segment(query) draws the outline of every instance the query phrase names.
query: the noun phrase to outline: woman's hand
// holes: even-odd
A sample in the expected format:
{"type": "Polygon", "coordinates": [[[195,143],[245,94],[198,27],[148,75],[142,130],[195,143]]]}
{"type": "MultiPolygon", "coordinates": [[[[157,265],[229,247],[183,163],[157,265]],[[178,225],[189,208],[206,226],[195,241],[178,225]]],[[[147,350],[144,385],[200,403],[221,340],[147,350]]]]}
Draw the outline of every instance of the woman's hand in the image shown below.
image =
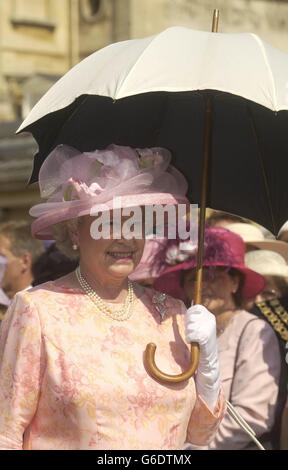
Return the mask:
{"type": "Polygon", "coordinates": [[[188,343],[195,342],[199,343],[199,362],[195,380],[197,392],[203,399],[209,407],[209,408],[213,410],[217,402],[220,386],[220,377],[217,342],[216,335],[216,323],[215,316],[202,305],[190,306],[186,313],[186,340],[188,343]]]}

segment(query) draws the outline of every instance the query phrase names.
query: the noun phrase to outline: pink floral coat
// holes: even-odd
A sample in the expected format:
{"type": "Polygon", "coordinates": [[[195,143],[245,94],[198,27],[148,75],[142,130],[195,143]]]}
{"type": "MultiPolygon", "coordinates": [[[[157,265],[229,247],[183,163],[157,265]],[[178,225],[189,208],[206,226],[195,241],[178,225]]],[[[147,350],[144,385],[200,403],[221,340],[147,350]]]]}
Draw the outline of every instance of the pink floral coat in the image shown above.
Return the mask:
{"type": "Polygon", "coordinates": [[[148,375],[143,362],[143,356],[147,342],[153,342],[158,346],[156,356],[157,365],[167,373],[178,374],[189,365],[189,347],[184,341],[184,318],[185,308],[181,301],[167,297],[165,301],[166,313],[162,324],[157,309],[157,292],[151,289],[145,289],[141,297],[136,299],[133,314],[128,321],[118,322],[100,313],[90,299],[79,290],[66,287],[59,281],[53,281],[16,295],[2,323],[0,333],[0,356],[1,360],[0,381],[0,449],[181,449],[185,440],[200,445],[205,445],[213,439],[225,411],[225,402],[221,392],[215,410],[211,411],[196,393],[194,379],[180,384],[161,385],[148,375]]]}

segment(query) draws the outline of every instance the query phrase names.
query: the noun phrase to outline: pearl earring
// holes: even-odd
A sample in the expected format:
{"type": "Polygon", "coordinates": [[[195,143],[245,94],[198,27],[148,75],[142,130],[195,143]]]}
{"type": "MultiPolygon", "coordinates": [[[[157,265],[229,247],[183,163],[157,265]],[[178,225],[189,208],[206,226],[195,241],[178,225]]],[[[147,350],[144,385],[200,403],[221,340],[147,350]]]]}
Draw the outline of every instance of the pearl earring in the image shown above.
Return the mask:
{"type": "Polygon", "coordinates": [[[77,244],[73,244],[72,247],[72,249],[76,251],[78,248],[77,244]]]}

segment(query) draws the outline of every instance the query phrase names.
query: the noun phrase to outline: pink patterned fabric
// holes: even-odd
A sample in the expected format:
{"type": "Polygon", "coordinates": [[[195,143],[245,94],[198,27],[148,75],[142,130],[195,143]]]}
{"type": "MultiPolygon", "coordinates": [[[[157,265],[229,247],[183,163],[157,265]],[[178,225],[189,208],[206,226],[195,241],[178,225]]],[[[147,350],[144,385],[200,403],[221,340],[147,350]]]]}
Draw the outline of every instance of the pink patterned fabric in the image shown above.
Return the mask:
{"type": "Polygon", "coordinates": [[[0,330],[0,352],[2,359],[0,377],[0,449],[7,449],[153,449],[181,449],[186,439],[195,444],[204,445],[212,440],[223,417],[225,409],[225,401],[221,392],[216,408],[212,412],[196,394],[194,380],[179,384],[161,385],[148,375],[143,364],[143,355],[147,342],[155,342],[157,346],[157,365],[168,373],[177,374],[189,364],[189,347],[184,341],[184,306],[180,301],[167,297],[166,302],[167,311],[162,324],[154,303],[156,291],[144,288],[142,296],[136,299],[133,316],[126,322],[117,322],[98,312],[94,304],[79,290],[66,287],[59,281],[54,281],[16,295],[5,317],[0,330]]]}

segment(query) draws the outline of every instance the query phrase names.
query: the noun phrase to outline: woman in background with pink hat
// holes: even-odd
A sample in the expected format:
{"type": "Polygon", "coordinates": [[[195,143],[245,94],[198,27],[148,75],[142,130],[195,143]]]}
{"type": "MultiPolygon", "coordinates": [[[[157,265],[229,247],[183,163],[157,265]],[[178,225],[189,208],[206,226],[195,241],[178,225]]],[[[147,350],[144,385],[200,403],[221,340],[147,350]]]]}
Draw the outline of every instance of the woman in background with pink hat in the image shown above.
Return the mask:
{"type": "MultiPolygon", "coordinates": [[[[218,347],[220,366],[220,375],[226,397],[251,427],[265,448],[271,448],[271,442],[267,442],[264,435],[271,430],[274,423],[278,394],[278,387],[280,371],[280,353],[277,339],[273,330],[266,322],[249,313],[242,308],[243,300],[257,295],[264,288],[265,282],[263,276],[244,266],[245,245],[240,236],[223,228],[207,228],[205,234],[203,269],[203,283],[202,302],[216,317],[218,347]]],[[[178,254],[171,240],[172,246],[162,253],[162,259],[165,260],[166,269],[154,284],[155,288],[168,294],[179,296],[188,306],[193,298],[193,290],[196,273],[196,253],[197,247],[178,245],[178,254]],[[167,260],[172,261],[168,250],[176,254],[173,266],[168,267],[167,260]],[[187,259],[177,264],[178,255],[187,259]]],[[[213,441],[207,446],[198,449],[222,450],[257,449],[249,437],[228,414],[226,414],[213,441]]],[[[199,448],[187,445],[187,448],[199,448]]]]}
{"type": "MultiPolygon", "coordinates": [[[[201,312],[194,316],[195,308],[188,309],[179,301],[128,280],[141,259],[145,241],[142,227],[129,238],[123,236],[131,210],[153,204],[187,204],[186,193],[187,185],[183,176],[170,165],[171,154],[163,149],[136,149],[111,145],[106,149],[82,154],[71,147],[59,146],[46,159],[41,169],[39,182],[41,194],[48,201],[32,208],[30,214],[37,218],[32,225],[33,235],[41,239],[55,239],[58,246],[67,255],[81,259],[78,268],[70,274],[16,295],[1,326],[0,335],[1,369],[0,374],[0,449],[98,449],[182,449],[185,440],[195,444],[204,445],[212,439],[223,417],[225,405],[220,385],[214,316],[203,307],[201,312]],[[160,384],[149,375],[142,360],[148,342],[155,342],[161,352],[157,360],[160,368],[173,375],[181,373],[190,363],[190,347],[185,341],[185,321],[195,326],[188,339],[199,343],[201,360],[196,377],[180,384],[160,384]],[[120,225],[113,220],[120,210],[120,225]]],[[[142,209],[136,225],[142,221],[142,209]]]]}

